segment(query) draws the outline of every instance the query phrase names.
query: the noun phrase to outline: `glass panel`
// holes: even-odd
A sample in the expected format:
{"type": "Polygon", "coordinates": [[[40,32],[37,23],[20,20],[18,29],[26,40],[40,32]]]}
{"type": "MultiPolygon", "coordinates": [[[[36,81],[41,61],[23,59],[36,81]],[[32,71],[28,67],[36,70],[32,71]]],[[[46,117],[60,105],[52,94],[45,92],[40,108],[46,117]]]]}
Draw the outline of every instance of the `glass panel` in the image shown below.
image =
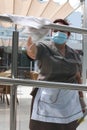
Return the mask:
{"type": "Polygon", "coordinates": [[[17,130],[22,130],[26,129],[24,130],[29,130],[29,125],[30,111],[31,100],[32,96],[31,98],[30,93],[32,89],[32,87],[22,86],[23,87],[19,86],[18,87],[17,92],[17,96],[19,104],[17,106],[17,130]]]}

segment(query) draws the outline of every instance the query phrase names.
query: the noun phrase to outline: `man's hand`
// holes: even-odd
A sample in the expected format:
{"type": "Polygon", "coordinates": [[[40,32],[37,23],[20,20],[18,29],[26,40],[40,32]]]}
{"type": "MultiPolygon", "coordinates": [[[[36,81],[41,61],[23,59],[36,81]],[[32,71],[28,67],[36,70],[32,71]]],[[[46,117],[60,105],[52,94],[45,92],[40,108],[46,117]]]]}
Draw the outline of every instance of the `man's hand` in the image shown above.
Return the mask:
{"type": "Polygon", "coordinates": [[[30,58],[35,59],[36,55],[36,49],[37,51],[36,45],[32,42],[32,38],[30,37],[29,36],[28,41],[26,47],[27,54],[30,58]]]}

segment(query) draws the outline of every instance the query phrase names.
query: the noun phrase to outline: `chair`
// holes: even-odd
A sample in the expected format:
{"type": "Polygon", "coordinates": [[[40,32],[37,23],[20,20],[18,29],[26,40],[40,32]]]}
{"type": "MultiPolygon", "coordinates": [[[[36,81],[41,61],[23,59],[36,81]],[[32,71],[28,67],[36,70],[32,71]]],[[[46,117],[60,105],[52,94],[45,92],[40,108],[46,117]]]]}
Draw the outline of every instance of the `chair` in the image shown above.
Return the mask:
{"type": "Polygon", "coordinates": [[[5,101],[4,93],[5,87],[2,85],[0,85],[0,95],[1,101],[5,102],[3,101],[5,101]]]}
{"type": "Polygon", "coordinates": [[[34,71],[30,71],[30,79],[35,80],[37,80],[38,76],[38,72],[34,71]]]}
{"type": "MultiPolygon", "coordinates": [[[[10,96],[10,87],[12,86],[8,85],[0,85],[0,94],[1,102],[2,100],[4,104],[6,98],[7,105],[8,104],[9,106],[10,102],[8,96],[9,94],[10,96]]],[[[17,99],[17,103],[19,104],[18,97],[17,99]]]]}
{"type": "MultiPolygon", "coordinates": [[[[9,106],[10,103],[9,102],[8,93],[10,96],[10,85],[0,85],[0,97],[3,102],[5,102],[5,97],[6,99],[6,101],[9,106]]],[[[2,72],[0,73],[0,77],[10,77],[11,75],[11,70],[6,70],[8,71],[2,72]]],[[[17,99],[17,103],[20,103],[18,101],[18,97],[17,99]]]]}
{"type": "Polygon", "coordinates": [[[10,86],[2,85],[0,85],[0,95],[1,101],[5,102],[5,96],[6,98],[7,103],[9,106],[9,100],[7,94],[10,94],[10,86]]]}
{"type": "Polygon", "coordinates": [[[34,71],[28,71],[24,73],[26,79],[27,78],[28,79],[37,80],[38,74],[38,72],[34,71]]]}

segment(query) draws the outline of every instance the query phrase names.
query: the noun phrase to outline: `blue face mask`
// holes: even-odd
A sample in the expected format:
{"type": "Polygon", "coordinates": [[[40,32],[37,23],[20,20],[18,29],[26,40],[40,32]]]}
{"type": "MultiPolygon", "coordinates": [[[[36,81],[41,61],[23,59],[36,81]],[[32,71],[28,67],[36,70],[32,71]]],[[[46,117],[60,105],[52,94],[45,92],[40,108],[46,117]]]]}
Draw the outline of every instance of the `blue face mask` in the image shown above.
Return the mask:
{"type": "Polygon", "coordinates": [[[57,44],[64,44],[67,40],[67,34],[63,32],[56,32],[52,37],[52,41],[57,44]]]}

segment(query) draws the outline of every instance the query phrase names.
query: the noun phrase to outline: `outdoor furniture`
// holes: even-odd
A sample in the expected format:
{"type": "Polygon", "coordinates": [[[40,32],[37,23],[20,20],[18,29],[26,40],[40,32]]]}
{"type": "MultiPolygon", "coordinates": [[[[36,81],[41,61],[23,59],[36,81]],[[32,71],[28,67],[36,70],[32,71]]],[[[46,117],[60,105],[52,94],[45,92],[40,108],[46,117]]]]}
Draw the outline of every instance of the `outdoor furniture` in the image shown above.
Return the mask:
{"type": "MultiPolygon", "coordinates": [[[[9,100],[8,95],[10,95],[10,89],[11,85],[4,84],[0,84],[0,95],[1,101],[5,102],[5,98],[8,105],[10,104],[9,100]]],[[[0,77],[11,77],[11,70],[8,70],[4,72],[0,72],[0,77]]],[[[18,97],[17,99],[17,104],[18,102],[18,97]]]]}

